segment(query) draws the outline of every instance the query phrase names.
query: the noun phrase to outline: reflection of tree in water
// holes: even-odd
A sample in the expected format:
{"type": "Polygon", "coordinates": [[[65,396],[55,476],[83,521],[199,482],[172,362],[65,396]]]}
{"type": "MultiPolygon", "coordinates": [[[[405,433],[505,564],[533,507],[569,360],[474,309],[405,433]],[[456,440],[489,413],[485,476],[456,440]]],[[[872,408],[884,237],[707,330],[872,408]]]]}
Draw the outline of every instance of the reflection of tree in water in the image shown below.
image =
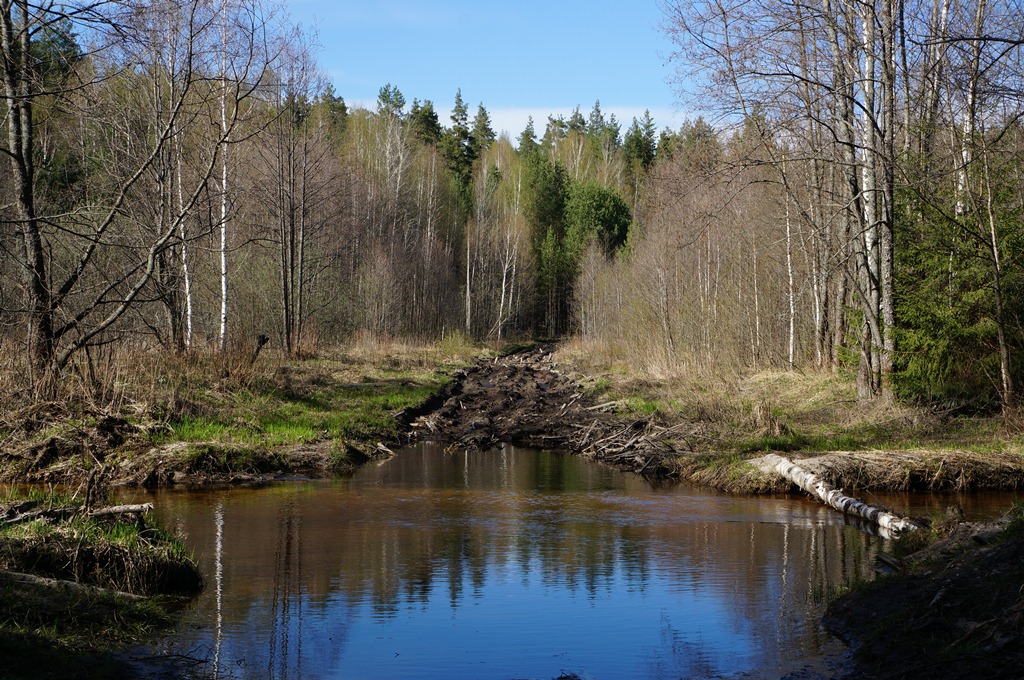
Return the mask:
{"type": "Polygon", "coordinates": [[[665,678],[721,678],[724,674],[718,669],[724,659],[719,659],[719,664],[714,663],[715,659],[709,652],[701,639],[688,639],[688,636],[673,625],[671,619],[666,613],[661,614],[659,644],[644,648],[644,666],[648,677],[665,678]]]}
{"type": "MultiPolygon", "coordinates": [[[[783,642],[762,647],[755,662],[764,669],[785,668],[786,656],[814,653],[825,641],[815,627],[802,640],[803,650],[785,646],[795,629],[808,626],[808,612],[819,611],[836,585],[867,577],[877,540],[838,526],[831,511],[797,503],[779,503],[777,519],[765,513],[772,504],[758,499],[723,499],[682,493],[652,494],[637,480],[570,458],[509,449],[498,455],[442,455],[430,460],[398,457],[385,468],[368,471],[368,482],[269,488],[259,492],[231,492],[225,506],[226,628],[249,628],[249,638],[238,634],[223,663],[244,658],[253,677],[300,677],[304,670],[328,668],[346,655],[346,642],[358,617],[367,623],[393,621],[406,612],[426,611],[440,600],[455,610],[474,606],[497,586],[545,597],[556,592],[598,603],[608,593],[660,593],[663,640],[651,640],[650,657],[658,668],[687,677],[711,676],[720,659],[709,659],[686,608],[691,600],[712,601],[727,630],[715,633],[783,642]]],[[[207,513],[201,521],[188,520],[190,536],[203,544],[202,528],[215,525],[207,513]]]]}
{"type": "Polygon", "coordinates": [[[301,527],[301,519],[294,501],[289,501],[282,508],[279,516],[275,542],[272,603],[270,613],[271,624],[268,643],[267,677],[286,679],[293,668],[297,677],[302,677],[302,611],[303,601],[301,527]],[[293,609],[297,610],[294,651],[290,650],[293,609]]]}

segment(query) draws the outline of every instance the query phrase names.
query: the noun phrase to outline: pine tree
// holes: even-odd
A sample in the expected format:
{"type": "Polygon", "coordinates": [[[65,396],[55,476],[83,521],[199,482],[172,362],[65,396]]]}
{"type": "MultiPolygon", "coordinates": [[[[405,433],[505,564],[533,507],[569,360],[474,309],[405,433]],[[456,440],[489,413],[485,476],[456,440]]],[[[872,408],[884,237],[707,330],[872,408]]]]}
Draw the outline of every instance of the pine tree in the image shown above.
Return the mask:
{"type": "Polygon", "coordinates": [[[401,118],[404,114],[404,109],[406,102],[405,98],[397,87],[389,83],[379,89],[377,104],[377,110],[380,115],[387,117],[401,118]]]}
{"type": "Polygon", "coordinates": [[[646,111],[641,122],[634,118],[631,126],[624,137],[624,152],[630,164],[638,166],[645,171],[651,167],[657,154],[658,149],[656,136],[657,132],[649,111],[646,111]]]}
{"type": "Polygon", "coordinates": [[[468,110],[462,98],[461,88],[456,94],[453,110],[451,115],[452,127],[444,133],[441,143],[442,151],[449,169],[455,176],[463,190],[468,192],[471,183],[473,160],[472,134],[468,125],[468,110]]]}
{"type": "Polygon", "coordinates": [[[518,138],[518,149],[521,156],[527,156],[535,152],[539,146],[536,137],[533,117],[530,116],[524,129],[518,138]]]}
{"type": "Polygon", "coordinates": [[[489,148],[496,138],[494,130],[492,129],[489,114],[482,103],[478,105],[478,110],[473,122],[473,126],[470,136],[470,154],[473,160],[482,157],[484,152],[489,148]]]}
{"type": "Polygon", "coordinates": [[[410,122],[414,136],[420,141],[426,144],[435,145],[439,143],[443,134],[443,130],[432,101],[426,99],[421,105],[418,100],[414,99],[409,116],[410,122]]]}

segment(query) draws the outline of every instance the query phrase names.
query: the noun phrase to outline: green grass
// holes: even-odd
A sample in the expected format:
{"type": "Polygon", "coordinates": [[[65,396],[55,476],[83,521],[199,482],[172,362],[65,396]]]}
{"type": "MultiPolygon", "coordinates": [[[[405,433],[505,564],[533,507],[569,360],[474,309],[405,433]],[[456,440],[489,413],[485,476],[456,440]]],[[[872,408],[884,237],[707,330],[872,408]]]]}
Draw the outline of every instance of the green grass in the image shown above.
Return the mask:
{"type": "MultiPolygon", "coordinates": [[[[169,421],[165,430],[153,436],[154,443],[159,444],[180,441],[192,443],[215,442],[240,446],[275,447],[341,439],[365,440],[394,438],[400,434],[400,424],[394,415],[401,410],[422,404],[446,384],[448,378],[436,373],[421,381],[393,378],[367,384],[338,383],[332,380],[309,381],[303,390],[266,383],[249,390],[240,390],[232,394],[217,416],[185,417],[169,421]]],[[[407,375],[408,371],[397,371],[397,375],[407,375]]]]}
{"type": "Polygon", "coordinates": [[[105,595],[52,589],[28,584],[0,583],[0,678],[130,678],[135,674],[113,650],[138,641],[168,627],[173,619],[162,606],[150,601],[134,601],[105,595]]]}
{"type": "Polygon", "coordinates": [[[667,408],[667,404],[659,400],[633,396],[626,399],[624,405],[627,409],[641,415],[650,416],[658,412],[664,412],[667,408]]]}
{"type": "Polygon", "coordinates": [[[801,451],[851,451],[863,449],[865,445],[862,439],[856,435],[848,433],[842,433],[827,435],[813,435],[809,436],[795,433],[776,435],[767,435],[742,439],[732,445],[734,449],[743,452],[778,451],[786,452],[801,451]]]}

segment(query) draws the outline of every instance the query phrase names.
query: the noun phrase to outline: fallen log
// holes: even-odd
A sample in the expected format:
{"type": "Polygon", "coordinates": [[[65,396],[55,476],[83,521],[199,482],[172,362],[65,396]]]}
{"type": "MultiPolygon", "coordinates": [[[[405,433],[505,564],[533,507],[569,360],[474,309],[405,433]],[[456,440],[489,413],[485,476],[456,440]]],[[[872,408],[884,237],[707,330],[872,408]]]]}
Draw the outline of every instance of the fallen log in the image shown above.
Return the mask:
{"type": "Polygon", "coordinates": [[[138,595],[121,591],[117,591],[78,582],[39,576],[30,574],[0,570],[0,581],[37,586],[47,588],[90,595],[104,595],[139,601],[145,600],[145,597],[138,595]]]}
{"type": "Polygon", "coordinates": [[[828,484],[815,475],[801,468],[788,459],[774,454],[768,454],[761,459],[761,467],[765,472],[778,474],[831,507],[841,512],[868,520],[896,534],[906,531],[920,529],[919,525],[911,520],[895,515],[880,508],[846,496],[839,490],[828,484]]]}
{"type": "Polygon", "coordinates": [[[94,517],[123,514],[145,514],[153,509],[153,503],[144,503],[146,504],[128,505],[123,505],[107,507],[94,510],[88,513],[90,517],[94,517]]]}

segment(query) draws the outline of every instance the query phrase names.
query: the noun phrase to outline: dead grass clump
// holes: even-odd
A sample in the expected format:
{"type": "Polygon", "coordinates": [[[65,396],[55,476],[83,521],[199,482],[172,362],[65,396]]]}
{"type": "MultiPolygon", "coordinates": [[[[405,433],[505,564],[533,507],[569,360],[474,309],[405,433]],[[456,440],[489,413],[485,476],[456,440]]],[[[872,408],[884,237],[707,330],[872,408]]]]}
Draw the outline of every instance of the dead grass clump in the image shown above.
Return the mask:
{"type": "Polygon", "coordinates": [[[196,563],[185,551],[183,544],[139,520],[129,519],[75,518],[73,510],[56,509],[47,512],[41,519],[0,529],[0,569],[69,581],[137,595],[178,594],[194,594],[203,587],[203,580],[196,563]],[[45,519],[70,514],[72,519],[64,521],[45,519]]]}
{"type": "Polygon", "coordinates": [[[1024,405],[1016,404],[1009,406],[1005,406],[1002,411],[999,431],[1006,436],[1011,437],[1020,437],[1024,436],[1024,405]]]}
{"type": "Polygon", "coordinates": [[[751,416],[751,426],[760,436],[773,437],[789,436],[792,432],[791,428],[787,425],[774,413],[770,404],[766,401],[760,401],[755,407],[751,416]]]}
{"type": "Polygon", "coordinates": [[[732,454],[696,454],[678,458],[683,478],[699,485],[731,493],[762,495],[788,492],[790,483],[777,475],[769,475],[750,463],[745,457],[732,454]]]}

